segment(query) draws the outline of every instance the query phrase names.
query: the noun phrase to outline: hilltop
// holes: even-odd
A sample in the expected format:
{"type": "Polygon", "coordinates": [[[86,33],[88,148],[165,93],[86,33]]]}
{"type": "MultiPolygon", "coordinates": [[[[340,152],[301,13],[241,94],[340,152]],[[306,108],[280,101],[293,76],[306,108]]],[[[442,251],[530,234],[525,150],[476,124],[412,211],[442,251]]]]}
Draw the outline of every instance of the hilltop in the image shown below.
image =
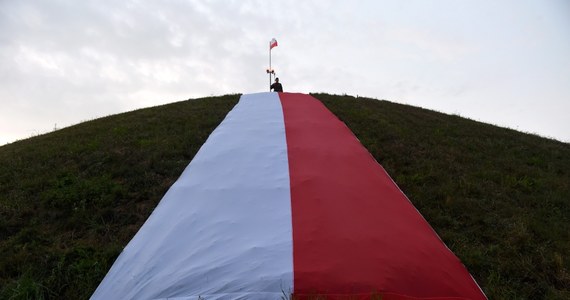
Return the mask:
{"type": "MultiPolygon", "coordinates": [[[[373,99],[321,94],[313,94],[350,128],[375,158],[388,172],[449,247],[464,263],[490,299],[568,299],[570,295],[570,145],[536,136],[419,108],[373,99]]],[[[189,100],[102,118],[0,147],[0,254],[0,299],[16,298],[84,299],[89,297],[108,270],[116,257],[146,219],[167,190],[191,160],[212,131],[237,102],[240,95],[224,96],[189,100]]]]}

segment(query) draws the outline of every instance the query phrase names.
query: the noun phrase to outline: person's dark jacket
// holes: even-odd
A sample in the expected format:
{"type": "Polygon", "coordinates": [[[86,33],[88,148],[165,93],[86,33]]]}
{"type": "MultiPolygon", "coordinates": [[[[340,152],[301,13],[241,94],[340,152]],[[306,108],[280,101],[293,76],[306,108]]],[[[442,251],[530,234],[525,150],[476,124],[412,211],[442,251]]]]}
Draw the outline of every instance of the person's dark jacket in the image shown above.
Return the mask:
{"type": "Polygon", "coordinates": [[[281,84],[282,83],[277,82],[275,83],[273,83],[270,87],[270,89],[273,89],[275,93],[276,92],[283,92],[283,88],[281,84]]]}

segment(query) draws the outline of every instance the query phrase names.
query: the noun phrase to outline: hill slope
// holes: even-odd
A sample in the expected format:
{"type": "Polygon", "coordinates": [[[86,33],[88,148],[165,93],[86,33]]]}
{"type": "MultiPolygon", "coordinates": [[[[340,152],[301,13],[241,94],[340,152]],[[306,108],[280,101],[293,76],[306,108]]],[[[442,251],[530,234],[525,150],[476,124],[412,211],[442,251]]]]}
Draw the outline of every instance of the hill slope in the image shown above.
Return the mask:
{"type": "Polygon", "coordinates": [[[418,108],[377,100],[316,94],[334,113],[346,123],[371,153],[384,167],[453,252],[462,260],[490,299],[570,299],[570,293],[570,168],[570,145],[536,136],[418,108]]]}
{"type": "MultiPolygon", "coordinates": [[[[570,186],[570,145],[477,122],[408,106],[370,99],[314,94],[334,113],[345,122],[394,179],[450,248],[459,256],[491,299],[562,299],[570,297],[570,186]]],[[[107,271],[117,255],[138,229],[211,132],[238,100],[239,94],[221,97],[193,100],[102,118],[31,139],[0,147],[0,254],[0,298],[88,298],[107,271]]]]}

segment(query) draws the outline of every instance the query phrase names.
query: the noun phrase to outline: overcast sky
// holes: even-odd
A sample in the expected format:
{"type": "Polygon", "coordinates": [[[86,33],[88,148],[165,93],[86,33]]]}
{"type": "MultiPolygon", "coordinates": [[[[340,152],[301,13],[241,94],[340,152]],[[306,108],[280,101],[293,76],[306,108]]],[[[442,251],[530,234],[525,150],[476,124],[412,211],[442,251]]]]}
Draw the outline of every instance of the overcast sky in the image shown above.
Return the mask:
{"type": "Polygon", "coordinates": [[[273,65],[287,92],[324,92],[365,96],[424,107],[570,142],[570,0],[472,0],[426,1],[422,0],[320,1],[204,1],[0,0],[0,145],[102,116],[150,106],[204,96],[267,91],[268,42],[275,36],[280,45],[273,49],[273,65]]]}

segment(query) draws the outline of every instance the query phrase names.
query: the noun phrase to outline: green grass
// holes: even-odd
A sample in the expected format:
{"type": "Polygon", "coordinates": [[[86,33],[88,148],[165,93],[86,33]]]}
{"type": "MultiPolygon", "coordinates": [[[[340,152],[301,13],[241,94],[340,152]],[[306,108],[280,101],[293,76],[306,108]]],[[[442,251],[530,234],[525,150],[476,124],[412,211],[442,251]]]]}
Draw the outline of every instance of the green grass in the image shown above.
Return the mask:
{"type": "Polygon", "coordinates": [[[147,218],[166,191],[175,181],[213,130],[237,102],[239,94],[221,97],[192,100],[108,117],[84,123],[48,134],[0,147],[0,299],[88,299],[120,252],[147,218]]]}
{"type": "MultiPolygon", "coordinates": [[[[180,102],[103,118],[0,147],[0,299],[87,299],[102,279],[121,250],[136,232],[209,135],[238,100],[239,94],[180,102]]],[[[570,299],[570,145],[564,143],[414,107],[370,99],[316,94],[340,119],[344,121],[389,173],[446,243],[461,259],[491,299],[570,299]]]]}
{"type": "Polygon", "coordinates": [[[448,246],[464,263],[490,299],[570,299],[570,145],[565,143],[419,108],[371,99],[314,94],[350,128],[364,145],[393,178],[448,246]]]}

